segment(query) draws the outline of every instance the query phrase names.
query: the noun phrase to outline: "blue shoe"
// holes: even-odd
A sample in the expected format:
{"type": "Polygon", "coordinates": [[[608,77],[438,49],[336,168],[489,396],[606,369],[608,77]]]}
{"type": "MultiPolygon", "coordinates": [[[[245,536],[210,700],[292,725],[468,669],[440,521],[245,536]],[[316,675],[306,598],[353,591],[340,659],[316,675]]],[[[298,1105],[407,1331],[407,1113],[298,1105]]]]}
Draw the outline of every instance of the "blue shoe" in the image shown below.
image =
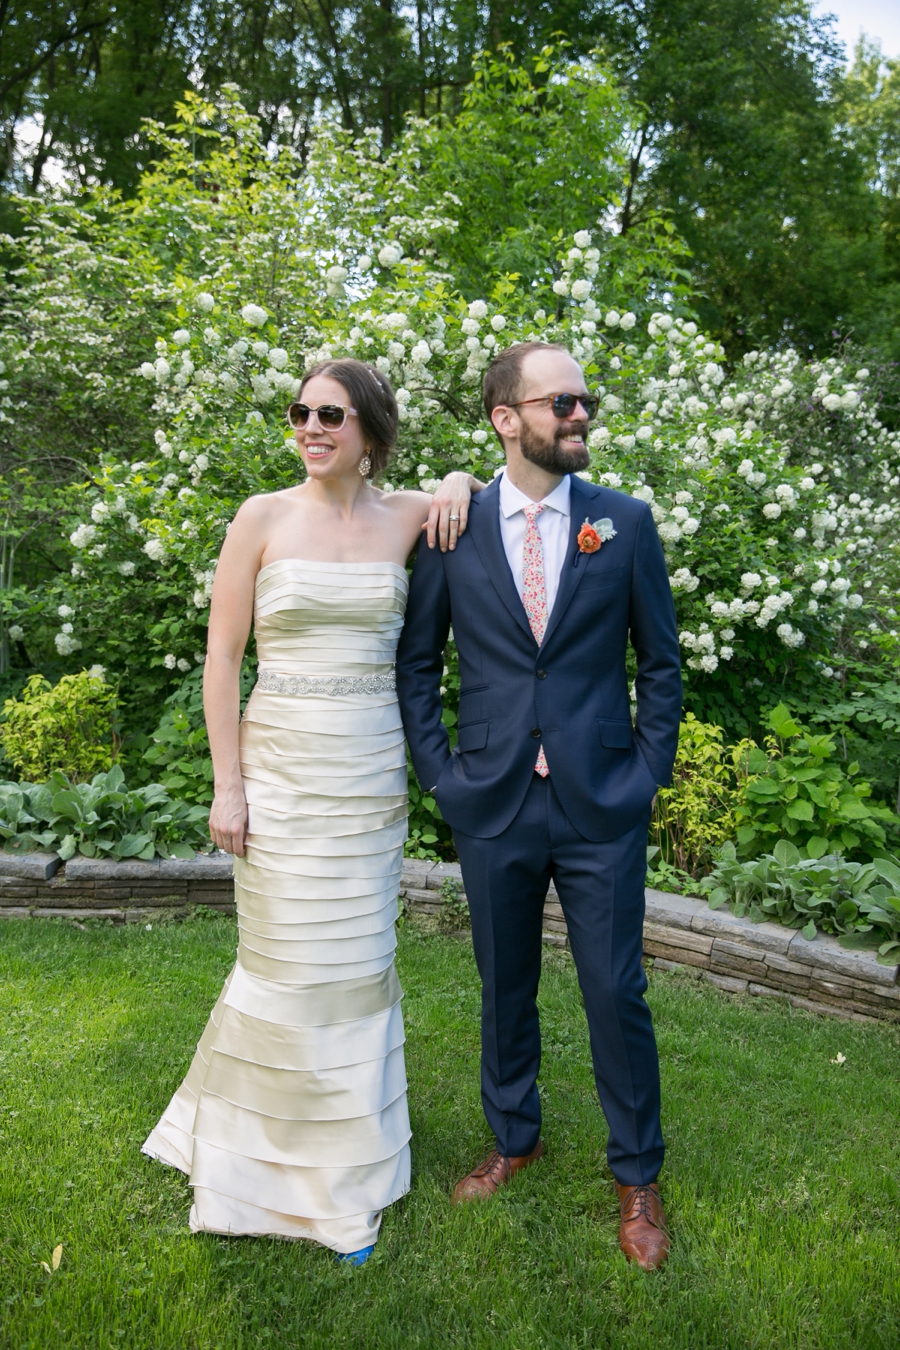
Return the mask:
{"type": "Polygon", "coordinates": [[[374,1243],[357,1251],[345,1254],[336,1253],[337,1260],[342,1263],[348,1263],[355,1266],[360,1266],[365,1263],[375,1250],[374,1243]]]}

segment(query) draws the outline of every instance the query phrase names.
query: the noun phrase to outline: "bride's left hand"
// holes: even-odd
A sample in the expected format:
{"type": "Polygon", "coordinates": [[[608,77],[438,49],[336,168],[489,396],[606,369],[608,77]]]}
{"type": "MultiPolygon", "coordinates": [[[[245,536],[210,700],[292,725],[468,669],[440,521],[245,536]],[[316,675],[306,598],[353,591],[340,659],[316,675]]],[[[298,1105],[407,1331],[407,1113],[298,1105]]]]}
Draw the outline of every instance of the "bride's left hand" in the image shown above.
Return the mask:
{"type": "Polygon", "coordinates": [[[437,541],[442,552],[454,550],[457,542],[466,529],[468,510],[472,493],[481,490],[484,485],[467,472],[455,471],[445,476],[434,495],[427,520],[422,528],[426,531],[428,546],[432,549],[437,541]]]}

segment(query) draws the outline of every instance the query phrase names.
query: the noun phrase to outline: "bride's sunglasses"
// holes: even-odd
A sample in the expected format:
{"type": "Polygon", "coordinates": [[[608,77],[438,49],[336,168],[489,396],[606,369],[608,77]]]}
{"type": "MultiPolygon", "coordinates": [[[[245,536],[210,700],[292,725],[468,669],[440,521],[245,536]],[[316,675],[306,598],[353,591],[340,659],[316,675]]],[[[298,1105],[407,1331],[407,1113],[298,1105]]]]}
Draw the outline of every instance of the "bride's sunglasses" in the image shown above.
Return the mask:
{"type": "Polygon", "coordinates": [[[311,415],[315,414],[322,430],[333,431],[340,430],[344,425],[348,416],[358,416],[357,412],[354,408],[343,405],[327,404],[312,408],[301,402],[294,402],[287,409],[287,420],[292,429],[303,429],[307,427],[311,415]]]}
{"type": "Polygon", "coordinates": [[[596,416],[599,406],[599,397],[590,394],[582,395],[576,395],[568,393],[561,393],[522,401],[506,406],[517,407],[538,403],[549,403],[554,416],[560,420],[571,417],[579,403],[584,409],[589,421],[596,416]]]}

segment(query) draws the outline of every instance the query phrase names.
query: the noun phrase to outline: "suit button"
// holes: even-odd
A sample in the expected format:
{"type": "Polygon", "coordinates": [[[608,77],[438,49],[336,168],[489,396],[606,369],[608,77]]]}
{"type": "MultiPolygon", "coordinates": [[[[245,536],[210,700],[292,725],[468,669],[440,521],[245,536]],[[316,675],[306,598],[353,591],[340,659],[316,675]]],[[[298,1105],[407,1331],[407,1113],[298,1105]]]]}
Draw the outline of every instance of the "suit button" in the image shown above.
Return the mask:
{"type": "Polygon", "coordinates": [[[540,739],[542,734],[540,728],[533,728],[530,733],[531,737],[535,739],[540,739]]]}
{"type": "Polygon", "coordinates": [[[547,676],[547,671],[544,669],[538,669],[536,673],[538,679],[545,679],[547,676]]]}

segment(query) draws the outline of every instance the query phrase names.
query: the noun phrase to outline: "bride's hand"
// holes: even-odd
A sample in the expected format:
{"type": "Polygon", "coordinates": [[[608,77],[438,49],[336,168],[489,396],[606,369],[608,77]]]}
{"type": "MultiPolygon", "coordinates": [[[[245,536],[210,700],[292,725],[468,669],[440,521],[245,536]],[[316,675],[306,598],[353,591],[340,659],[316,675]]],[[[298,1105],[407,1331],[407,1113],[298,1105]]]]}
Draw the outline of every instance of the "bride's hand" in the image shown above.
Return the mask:
{"type": "Polygon", "coordinates": [[[247,805],[242,785],[235,786],[216,792],[209,816],[209,829],[212,840],[221,850],[239,857],[244,856],[248,817],[247,805]]]}
{"type": "Polygon", "coordinates": [[[445,476],[434,495],[427,520],[422,528],[426,531],[428,546],[433,548],[437,539],[442,551],[454,550],[458,539],[466,529],[468,510],[472,493],[480,491],[485,485],[465,471],[454,471],[445,476]]]}

